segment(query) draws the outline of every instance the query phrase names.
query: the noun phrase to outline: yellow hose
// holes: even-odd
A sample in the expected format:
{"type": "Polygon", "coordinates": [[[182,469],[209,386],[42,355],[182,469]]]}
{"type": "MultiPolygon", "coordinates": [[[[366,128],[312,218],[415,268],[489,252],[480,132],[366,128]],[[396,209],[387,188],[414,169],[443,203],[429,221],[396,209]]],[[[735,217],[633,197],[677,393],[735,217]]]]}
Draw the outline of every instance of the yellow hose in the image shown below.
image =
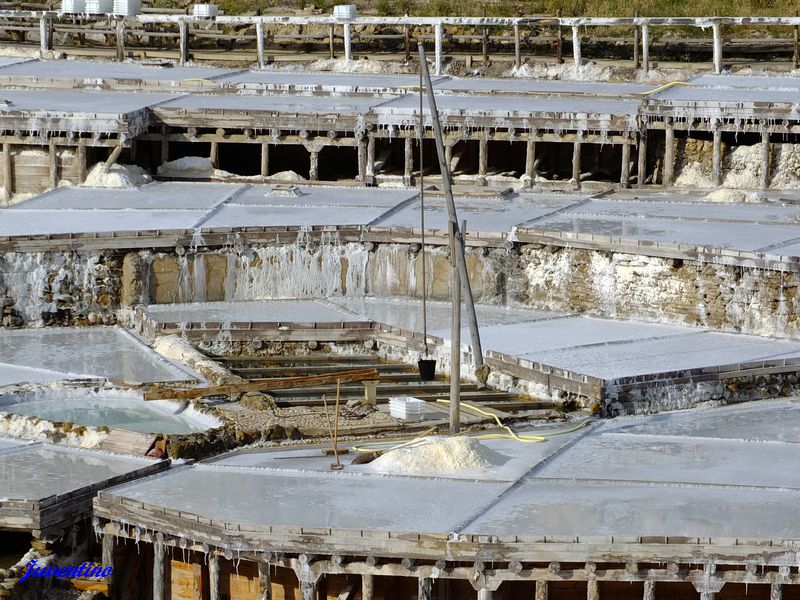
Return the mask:
{"type": "Polygon", "coordinates": [[[673,81],[664,84],[658,87],[648,91],[641,93],[646,96],[654,94],[676,85],[690,85],[690,83],[681,81],[673,81]]]}
{"type": "MultiPolygon", "coordinates": [[[[500,428],[507,433],[488,433],[471,436],[476,439],[511,439],[520,443],[543,443],[550,437],[571,433],[585,427],[591,421],[588,419],[583,421],[574,427],[562,430],[519,435],[510,428],[502,423],[496,414],[484,410],[466,402],[460,402],[461,408],[472,411],[481,415],[492,417],[500,428]]],[[[413,445],[425,437],[420,436],[406,442],[398,443],[390,441],[384,442],[374,442],[352,447],[353,451],[362,453],[383,450],[392,450],[413,445]]],[[[438,403],[449,404],[450,399],[436,399],[438,403]]]]}

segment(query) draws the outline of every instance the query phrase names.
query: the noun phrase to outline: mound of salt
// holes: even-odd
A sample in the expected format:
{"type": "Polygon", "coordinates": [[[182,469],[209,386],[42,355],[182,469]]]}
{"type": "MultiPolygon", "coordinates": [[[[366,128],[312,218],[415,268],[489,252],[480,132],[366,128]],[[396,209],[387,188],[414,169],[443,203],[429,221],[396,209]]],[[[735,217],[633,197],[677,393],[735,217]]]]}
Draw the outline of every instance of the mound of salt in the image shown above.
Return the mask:
{"type": "Polygon", "coordinates": [[[492,450],[474,438],[462,436],[460,437],[436,437],[426,438],[412,445],[390,451],[370,463],[371,470],[378,473],[408,475],[427,475],[431,476],[461,473],[467,471],[485,469],[505,462],[505,456],[492,450]]]}
{"type": "Polygon", "coordinates": [[[189,178],[209,178],[214,176],[214,168],[210,159],[205,157],[187,156],[182,158],[162,164],[157,169],[158,175],[163,176],[167,176],[189,178]]]}
{"type": "Polygon", "coordinates": [[[107,172],[104,171],[104,163],[97,163],[91,169],[85,181],[82,185],[88,187],[115,188],[134,188],[151,182],[152,178],[140,167],[133,165],[113,164],[107,172]]]}

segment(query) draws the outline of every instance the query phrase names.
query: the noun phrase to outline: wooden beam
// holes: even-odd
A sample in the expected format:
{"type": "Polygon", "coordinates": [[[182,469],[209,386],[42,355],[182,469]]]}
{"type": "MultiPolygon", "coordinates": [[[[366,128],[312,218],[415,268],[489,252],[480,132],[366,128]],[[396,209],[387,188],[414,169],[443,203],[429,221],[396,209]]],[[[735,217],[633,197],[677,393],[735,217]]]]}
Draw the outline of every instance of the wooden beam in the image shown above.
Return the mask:
{"type": "Polygon", "coordinates": [[[404,185],[409,186],[412,184],[413,168],[413,140],[410,136],[404,139],[404,176],[403,181],[404,185]]]}
{"type": "Polygon", "coordinates": [[[189,58],[189,46],[188,23],[184,21],[178,22],[179,28],[179,66],[185,66],[185,65],[189,58]]]}
{"type": "Polygon", "coordinates": [[[488,168],[488,137],[484,134],[479,140],[479,153],[478,176],[481,178],[485,178],[488,168]]]}
{"type": "Polygon", "coordinates": [[[367,183],[367,161],[366,144],[363,138],[359,140],[357,149],[358,167],[358,172],[359,180],[363,183],[367,183]]]}
{"type": "Polygon", "coordinates": [[[219,143],[216,141],[212,141],[210,145],[210,160],[213,168],[219,168],[219,143]]]}
{"type": "Polygon", "coordinates": [[[220,583],[220,563],[219,558],[216,554],[212,554],[209,558],[208,570],[209,576],[209,580],[210,600],[221,600],[220,583]]]}
{"type": "Polygon", "coordinates": [[[719,121],[716,121],[714,126],[713,133],[712,160],[712,182],[714,186],[721,186],[721,181],[722,148],[721,141],[722,132],[719,126],[719,121]]]}
{"type": "Polygon", "coordinates": [[[573,144],[572,171],[572,178],[575,182],[579,189],[580,188],[581,164],[581,142],[575,141],[573,144]]]}
{"type": "Polygon", "coordinates": [[[110,567],[112,570],[111,574],[104,579],[108,587],[108,593],[109,597],[113,597],[112,583],[114,578],[112,573],[115,569],[114,559],[115,537],[109,533],[104,533],[102,540],[102,560],[103,570],[110,567]]]}
{"type": "Polygon", "coordinates": [[[150,386],[144,393],[144,400],[173,399],[193,399],[216,395],[227,395],[241,392],[292,389],[358,381],[378,380],[380,376],[378,371],[374,369],[364,369],[362,370],[353,370],[330,374],[303,377],[273,378],[242,383],[190,389],[169,389],[158,385],[150,386]]]}
{"type": "Polygon", "coordinates": [[[260,592],[259,600],[272,600],[272,586],[270,568],[270,563],[260,562],[258,563],[259,585],[259,594],[260,592]]]}
{"type": "Polygon", "coordinates": [[[367,183],[372,184],[374,183],[375,171],[375,136],[371,134],[368,134],[366,166],[367,183]]]}
{"type": "Polygon", "coordinates": [[[630,173],[630,153],[631,145],[626,143],[622,145],[621,171],[620,180],[620,185],[623,189],[629,187],[630,173]]]}
{"type": "Polygon", "coordinates": [[[84,143],[79,143],[76,149],[76,155],[78,179],[78,183],[81,184],[85,182],[87,175],[87,164],[86,147],[84,143]]]}
{"type": "Polygon", "coordinates": [[[643,124],[639,134],[638,156],[637,167],[637,187],[642,188],[645,184],[647,176],[647,129],[646,124],[643,124]]]}
{"type": "Polygon", "coordinates": [[[103,171],[108,173],[111,167],[116,161],[120,155],[123,148],[122,143],[120,143],[114,148],[108,158],[105,162],[103,166],[103,171]]]}
{"type": "Polygon", "coordinates": [[[115,25],[116,35],[116,60],[121,63],[125,57],[125,22],[124,18],[118,18],[115,25]]]}

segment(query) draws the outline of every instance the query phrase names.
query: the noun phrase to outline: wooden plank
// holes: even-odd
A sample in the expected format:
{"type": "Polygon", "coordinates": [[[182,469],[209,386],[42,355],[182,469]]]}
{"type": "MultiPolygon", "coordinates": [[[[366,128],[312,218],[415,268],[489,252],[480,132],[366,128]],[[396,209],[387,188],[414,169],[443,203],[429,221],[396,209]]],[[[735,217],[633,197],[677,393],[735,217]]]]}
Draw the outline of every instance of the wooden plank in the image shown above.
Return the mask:
{"type": "Polygon", "coordinates": [[[144,392],[144,400],[169,399],[192,399],[216,395],[226,395],[250,391],[263,391],[302,388],[321,385],[361,381],[379,380],[380,376],[377,370],[371,369],[344,371],[337,373],[324,375],[303,377],[275,378],[259,381],[191,389],[187,390],[177,390],[166,389],[160,386],[153,386],[144,392]]]}
{"type": "Polygon", "coordinates": [[[108,436],[99,444],[98,449],[110,452],[139,455],[146,455],[155,442],[158,436],[153,434],[143,433],[120,429],[111,429],[108,436]]]}
{"type": "Polygon", "coordinates": [[[202,565],[191,563],[187,563],[173,559],[170,563],[170,600],[203,600],[204,596],[202,565]]]}

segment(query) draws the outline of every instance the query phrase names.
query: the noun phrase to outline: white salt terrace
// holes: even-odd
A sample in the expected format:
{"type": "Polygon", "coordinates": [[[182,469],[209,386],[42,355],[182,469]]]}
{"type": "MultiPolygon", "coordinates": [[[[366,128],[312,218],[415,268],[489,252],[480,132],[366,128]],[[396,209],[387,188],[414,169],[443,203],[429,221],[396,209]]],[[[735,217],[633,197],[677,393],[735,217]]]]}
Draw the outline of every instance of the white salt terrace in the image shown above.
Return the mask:
{"type": "Polygon", "coordinates": [[[67,379],[103,378],[113,382],[141,383],[147,382],[195,380],[194,376],[186,369],[170,362],[158,355],[131,334],[117,327],[76,328],[5,330],[0,338],[0,354],[3,358],[5,369],[0,372],[8,383],[18,383],[20,378],[29,376],[34,381],[52,381],[51,377],[67,379]],[[25,367],[36,370],[31,373],[19,371],[12,367],[25,367]],[[64,377],[58,377],[53,371],[63,373],[64,377]]]}
{"type": "Polygon", "coordinates": [[[107,490],[103,498],[127,498],[144,504],[124,519],[146,528],[161,506],[180,511],[184,519],[195,519],[194,515],[244,527],[249,524],[322,528],[514,536],[528,538],[555,535],[571,539],[658,536],[684,536],[694,538],[740,538],[752,540],[792,540],[800,538],[800,526],[794,517],[800,497],[800,478],[792,468],[800,458],[800,405],[794,401],[752,403],[723,409],[702,409],[653,417],[619,418],[540,445],[517,444],[506,440],[486,440],[481,442],[504,457],[500,464],[466,474],[414,476],[370,472],[369,465],[346,466],[343,472],[331,474],[311,450],[243,451],[107,490]],[[744,440],[736,425],[729,431],[728,422],[743,423],[757,413],[761,417],[752,421],[744,440]],[[714,437],[698,437],[695,419],[714,437]],[[648,433],[666,426],[669,435],[648,433]],[[776,422],[786,429],[778,440],[776,422]]]}
{"type": "MultiPolygon", "coordinates": [[[[217,183],[156,182],[136,189],[62,188],[0,210],[0,236],[19,237],[66,234],[159,231],[170,229],[208,231],[218,228],[340,226],[419,229],[419,207],[416,190],[346,187],[302,186],[289,190],[269,185],[217,183]]],[[[661,247],[696,246],[788,257],[797,255],[800,236],[800,204],[787,200],[770,203],[709,203],[690,193],[649,194],[633,200],[629,191],[590,200],[584,195],[522,192],[494,198],[459,196],[455,202],[470,231],[513,238],[524,232],[569,240],[575,238],[597,244],[658,243],[661,247]]],[[[447,212],[442,197],[428,195],[426,202],[426,228],[445,229],[447,212]]]]}
{"type": "MultiPolygon", "coordinates": [[[[800,363],[800,342],[748,335],[723,333],[679,325],[666,325],[624,320],[611,320],[519,308],[478,306],[478,315],[484,353],[497,353],[611,382],[619,382],[642,376],[669,380],[673,373],[687,373],[702,369],[753,363],[780,365],[800,363]]],[[[270,300],[242,303],[212,303],[172,305],[150,305],[145,310],[146,316],[157,323],[222,323],[241,322],[274,323],[342,322],[367,319],[409,331],[422,331],[422,309],[421,302],[395,299],[343,297],[326,300],[270,300]],[[347,310],[352,316],[340,311],[331,314],[330,303],[347,310]]],[[[430,302],[429,334],[449,340],[449,316],[447,303],[430,302]]],[[[462,344],[467,348],[469,335],[466,327],[462,332],[462,344]]]]}

